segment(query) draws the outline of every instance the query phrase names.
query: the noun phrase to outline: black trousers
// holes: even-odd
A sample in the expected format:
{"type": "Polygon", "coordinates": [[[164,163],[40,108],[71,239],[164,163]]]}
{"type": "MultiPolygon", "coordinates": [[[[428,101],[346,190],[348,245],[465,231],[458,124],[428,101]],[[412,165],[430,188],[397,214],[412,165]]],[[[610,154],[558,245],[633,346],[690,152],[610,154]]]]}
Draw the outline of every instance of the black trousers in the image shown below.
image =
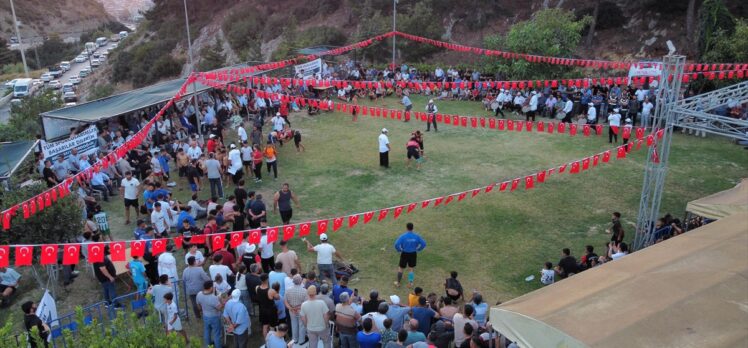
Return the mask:
{"type": "Polygon", "coordinates": [[[385,152],[380,152],[379,154],[380,166],[387,168],[389,168],[389,151],[385,152]]]}
{"type": "Polygon", "coordinates": [[[427,120],[427,131],[430,131],[431,126],[433,123],[434,130],[437,131],[438,131],[437,126],[436,115],[434,114],[429,114],[427,120]]]}
{"type": "MultiPolygon", "coordinates": [[[[614,132],[612,127],[610,126],[608,127],[609,131],[609,143],[612,143],[614,140],[617,144],[618,135],[615,133],[614,132]]],[[[620,131],[620,126],[619,129],[620,131]]]]}
{"type": "Polygon", "coordinates": [[[493,116],[498,117],[499,114],[501,114],[502,118],[506,118],[505,114],[503,112],[501,107],[500,107],[496,109],[495,114],[495,115],[493,116]]]}
{"type": "Polygon", "coordinates": [[[532,119],[532,121],[535,121],[535,117],[536,111],[528,111],[526,114],[526,121],[530,121],[528,120],[532,119]]]}

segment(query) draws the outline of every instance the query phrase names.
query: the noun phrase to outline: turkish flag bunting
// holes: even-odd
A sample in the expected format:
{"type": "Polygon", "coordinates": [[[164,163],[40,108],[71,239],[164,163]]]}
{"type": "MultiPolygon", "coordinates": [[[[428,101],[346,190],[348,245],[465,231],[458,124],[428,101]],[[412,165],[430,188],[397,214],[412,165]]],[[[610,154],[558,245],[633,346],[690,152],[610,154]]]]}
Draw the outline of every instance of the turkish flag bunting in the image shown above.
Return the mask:
{"type": "Polygon", "coordinates": [[[505,182],[500,183],[499,189],[501,193],[502,192],[505,191],[507,187],[509,182],[505,181],[505,182]]]}
{"type": "Polygon", "coordinates": [[[528,121],[525,123],[526,127],[526,131],[530,132],[532,131],[533,123],[533,122],[528,121]]]}
{"type": "Polygon", "coordinates": [[[463,192],[458,195],[458,201],[461,201],[466,197],[467,193],[468,192],[463,192]]]}
{"type": "Polygon", "coordinates": [[[203,234],[199,234],[197,235],[193,235],[190,241],[190,245],[191,244],[201,245],[206,244],[207,240],[207,236],[203,234]]]}
{"type": "Polygon", "coordinates": [[[400,216],[404,208],[404,206],[399,206],[395,208],[393,212],[393,218],[396,219],[400,216]]]}
{"type": "Polygon", "coordinates": [[[559,133],[563,133],[565,132],[565,128],[566,124],[564,123],[558,123],[557,128],[557,132],[559,133]]]}
{"type": "Polygon", "coordinates": [[[541,171],[537,173],[537,180],[539,183],[543,183],[545,180],[546,175],[546,171],[541,171]]]}
{"type": "Polygon", "coordinates": [[[343,217],[333,218],[333,231],[337,231],[342,225],[343,221],[343,217]]]}
{"type": "Polygon", "coordinates": [[[549,122],[547,126],[547,131],[550,135],[551,134],[554,132],[554,123],[550,122],[549,122]]]}
{"type": "Polygon", "coordinates": [[[323,220],[317,222],[317,231],[318,235],[319,235],[326,232],[329,221],[330,220],[323,220]]]}
{"type": "Polygon", "coordinates": [[[406,212],[409,213],[413,211],[417,206],[417,203],[410,203],[408,206],[408,207],[406,212]]]}
{"type": "Polygon", "coordinates": [[[474,197],[480,193],[481,189],[474,189],[472,192],[471,197],[474,197]]]}
{"type": "Polygon", "coordinates": [[[365,224],[369,222],[370,222],[374,215],[374,212],[372,211],[368,212],[366,212],[362,215],[364,215],[364,222],[365,224]]]}
{"type": "Polygon", "coordinates": [[[73,265],[78,264],[79,261],[80,245],[74,244],[76,245],[65,245],[63,252],[63,265],[73,265]]]}
{"type": "Polygon", "coordinates": [[[126,261],[126,246],[125,242],[113,242],[109,244],[110,246],[110,251],[111,255],[110,256],[112,261],[120,261],[118,262],[126,261]]]}
{"type": "Polygon", "coordinates": [[[597,154],[593,156],[592,167],[593,165],[593,167],[598,165],[600,156],[601,155],[597,154]]]}
{"type": "Polygon", "coordinates": [[[506,121],[507,125],[507,129],[510,131],[514,130],[514,121],[510,119],[506,121]]]}
{"type": "Polygon", "coordinates": [[[590,159],[589,157],[582,159],[582,170],[588,170],[589,168],[590,163],[590,159]]]}
{"type": "Polygon", "coordinates": [[[144,255],[145,251],[145,246],[146,246],[144,241],[132,241],[130,244],[131,249],[130,250],[131,256],[136,256],[141,257],[144,255]]]}
{"type": "Polygon", "coordinates": [[[88,263],[98,263],[104,261],[104,243],[93,243],[87,245],[88,251],[88,263]]]}
{"type": "Polygon", "coordinates": [[[267,238],[266,240],[268,244],[276,242],[278,238],[278,228],[276,227],[271,227],[273,228],[267,228],[266,230],[266,234],[267,238]]]}
{"type": "MultiPolygon", "coordinates": [[[[583,127],[583,135],[586,137],[590,136],[591,130],[591,129],[590,125],[586,124],[583,127]]],[[[576,133],[576,130],[573,126],[571,129],[571,133],[576,133]]],[[[573,137],[573,134],[572,135],[573,137]]]]}
{"type": "Polygon", "coordinates": [[[248,243],[256,245],[260,243],[262,235],[260,230],[255,229],[250,231],[249,230],[248,243]]]}
{"type": "MultiPolygon", "coordinates": [[[[151,251],[153,256],[156,256],[164,252],[165,252],[168,239],[156,239],[151,241],[151,251]]],[[[211,241],[213,246],[213,250],[219,249],[221,248],[216,248],[216,242],[213,238],[211,241]]],[[[223,247],[223,240],[221,240],[221,247],[223,247]]]]}
{"type": "Polygon", "coordinates": [[[655,163],[660,163],[660,162],[657,150],[656,148],[653,148],[652,153],[652,162],[655,163]]]}
{"type": "Polygon", "coordinates": [[[359,215],[357,214],[353,215],[350,215],[348,218],[349,228],[353,228],[358,222],[359,219],[359,215]]]}
{"type": "Polygon", "coordinates": [[[636,138],[639,139],[643,139],[644,137],[645,129],[642,127],[637,127],[636,130],[636,138]]]}
{"type": "Polygon", "coordinates": [[[606,150],[603,154],[602,159],[603,163],[608,163],[610,159],[611,154],[610,150],[606,150]]]}
{"type": "Polygon", "coordinates": [[[303,237],[309,234],[311,229],[311,224],[309,223],[303,223],[299,225],[299,236],[302,237],[303,237]]]}
{"type": "Polygon", "coordinates": [[[654,144],[654,135],[650,134],[649,136],[648,134],[646,138],[647,146],[650,147],[654,144]]]}
{"type": "MultiPolygon", "coordinates": [[[[602,124],[598,124],[597,126],[596,124],[596,132],[598,136],[601,136],[603,132],[603,126],[602,124]]],[[[614,126],[611,126],[612,129],[615,134],[618,134],[618,127],[614,126]]]]}
{"type": "Polygon", "coordinates": [[[379,221],[381,221],[386,218],[389,212],[389,209],[383,209],[379,211],[378,220],[379,221]]]}
{"type": "Polygon", "coordinates": [[[532,189],[534,186],[534,179],[532,175],[530,175],[525,177],[525,186],[526,190],[532,189]]]}
{"type": "Polygon", "coordinates": [[[230,240],[229,245],[233,248],[237,248],[243,242],[244,238],[243,232],[232,232],[230,236],[230,240]]]}
{"type": "Polygon", "coordinates": [[[626,147],[624,146],[619,146],[617,149],[617,158],[626,158],[626,152],[627,154],[626,147]]]}
{"type": "Polygon", "coordinates": [[[54,244],[44,245],[41,248],[41,254],[40,261],[41,265],[45,265],[56,264],[58,263],[58,245],[54,244]]]}
{"type": "Polygon", "coordinates": [[[15,249],[15,265],[20,266],[31,265],[33,256],[33,246],[17,246],[15,249]]]}
{"type": "Polygon", "coordinates": [[[447,205],[454,199],[454,195],[449,195],[451,196],[447,196],[444,201],[444,205],[446,206],[447,205]]]}
{"type": "Polygon", "coordinates": [[[9,246],[0,246],[0,267],[8,267],[9,265],[9,258],[10,250],[9,246]]]}
{"type": "Polygon", "coordinates": [[[425,200],[421,202],[421,208],[425,208],[428,207],[428,206],[431,201],[429,200],[425,200]]]}
{"type": "Polygon", "coordinates": [[[545,123],[542,121],[538,121],[537,126],[536,128],[537,132],[544,132],[545,123]]]}
{"type": "Polygon", "coordinates": [[[182,249],[183,245],[183,236],[180,235],[174,238],[173,238],[175,245],[176,249],[182,249]]]}
{"type": "MultiPolygon", "coordinates": [[[[569,131],[570,136],[575,136],[577,132],[577,124],[573,123],[572,122],[569,126],[570,130],[569,131]]],[[[586,136],[590,135],[589,134],[589,131],[588,129],[586,136]]],[[[562,122],[559,126],[559,128],[561,124],[563,124],[562,122]]],[[[561,132],[560,129],[559,132],[561,132]]],[[[589,125],[588,128],[589,130],[589,125]]]]}
{"type": "Polygon", "coordinates": [[[486,186],[485,189],[485,193],[488,193],[492,191],[495,185],[493,184],[486,186]]]}
{"type": "Polygon", "coordinates": [[[6,230],[10,229],[13,212],[9,210],[10,211],[7,211],[3,212],[3,229],[6,230]]]}
{"type": "MultiPolygon", "coordinates": [[[[625,139],[629,139],[631,134],[631,128],[629,127],[623,127],[623,131],[622,138],[625,139]]],[[[616,129],[616,133],[617,135],[617,131],[616,129]]]]}
{"type": "Polygon", "coordinates": [[[661,140],[664,135],[664,131],[666,130],[663,129],[661,129],[657,131],[656,134],[658,140],[661,140]]]}
{"type": "Polygon", "coordinates": [[[434,200],[434,207],[435,207],[441,204],[444,199],[443,195],[442,197],[439,197],[434,200]]]}
{"type": "Polygon", "coordinates": [[[580,169],[580,165],[579,161],[576,161],[571,164],[570,173],[573,174],[579,173],[580,169]]]}
{"type": "Polygon", "coordinates": [[[286,241],[294,237],[295,232],[296,228],[296,225],[287,225],[283,227],[283,240],[286,241]]]}
{"type": "Polygon", "coordinates": [[[516,190],[518,187],[520,180],[519,178],[516,178],[512,180],[512,184],[510,190],[510,192],[516,190]]]}
{"type": "Polygon", "coordinates": [[[498,121],[498,130],[504,130],[505,128],[505,120],[501,119],[499,120],[498,121]]]}

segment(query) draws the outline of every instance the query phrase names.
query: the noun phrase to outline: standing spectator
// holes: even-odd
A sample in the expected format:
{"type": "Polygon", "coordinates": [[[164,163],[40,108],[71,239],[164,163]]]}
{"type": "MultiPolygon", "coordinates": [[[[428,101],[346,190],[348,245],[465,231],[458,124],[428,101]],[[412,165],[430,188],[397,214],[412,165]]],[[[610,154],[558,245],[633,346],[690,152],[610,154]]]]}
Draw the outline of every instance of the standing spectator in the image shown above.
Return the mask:
{"type": "Polygon", "coordinates": [[[269,278],[269,283],[272,287],[275,283],[279,283],[280,288],[278,291],[280,296],[283,297],[285,293],[285,279],[288,275],[282,271],[282,265],[280,262],[276,262],[273,270],[268,274],[269,278]]]}
{"type": "Polygon", "coordinates": [[[408,114],[412,109],[413,105],[412,102],[407,94],[404,94],[401,101],[401,104],[404,105],[405,109],[406,116],[405,117],[404,122],[408,122],[409,120],[409,114],[408,114]]]}
{"type": "Polygon", "coordinates": [[[146,272],[145,267],[140,259],[140,257],[136,255],[132,255],[132,260],[128,264],[128,268],[132,276],[133,282],[137,289],[137,293],[136,298],[138,298],[142,295],[144,297],[148,287],[148,282],[146,278],[146,272]]]}
{"type": "Polygon", "coordinates": [[[404,344],[405,346],[409,346],[417,342],[426,342],[426,337],[419,329],[419,322],[416,318],[409,319],[408,327],[408,331],[407,338],[404,344]]]}
{"type": "Polygon", "coordinates": [[[260,149],[260,145],[256,143],[253,147],[252,157],[253,165],[253,170],[255,179],[255,183],[262,183],[262,173],[263,153],[260,149]]]}
{"type": "Polygon", "coordinates": [[[383,128],[378,138],[379,146],[379,160],[380,166],[385,168],[389,168],[389,159],[390,143],[387,135],[389,131],[385,128],[383,128]]]}
{"type": "Polygon", "coordinates": [[[251,200],[251,204],[248,211],[249,227],[252,228],[256,228],[260,227],[262,223],[267,221],[267,213],[265,204],[262,200],[263,197],[262,194],[257,194],[253,200],[251,200]]]}
{"type": "Polygon", "coordinates": [[[160,202],[153,203],[154,209],[151,215],[151,221],[158,237],[168,237],[169,225],[167,214],[170,214],[170,209],[164,209],[160,202]]]}
{"type": "Polygon", "coordinates": [[[342,293],[347,293],[349,296],[353,294],[353,290],[347,287],[348,282],[350,277],[343,275],[337,285],[333,286],[332,294],[334,304],[338,304],[341,300],[339,298],[342,293]]]}
{"type": "Polygon", "coordinates": [[[464,329],[466,325],[471,327],[470,333],[472,333],[473,329],[478,330],[478,325],[474,318],[474,308],[471,304],[466,304],[463,309],[463,313],[456,313],[453,319],[454,335],[454,339],[455,347],[461,347],[463,341],[470,339],[470,335],[466,335],[464,329]]]}
{"type": "Polygon", "coordinates": [[[436,114],[438,113],[438,109],[434,103],[433,99],[430,99],[428,103],[425,108],[425,109],[427,113],[427,132],[430,131],[431,125],[433,124],[435,132],[438,132],[436,118],[436,114]]]}
{"type": "Polygon", "coordinates": [[[414,280],[414,272],[417,262],[417,253],[423,250],[426,246],[426,241],[413,231],[414,225],[409,221],[406,225],[406,232],[399,236],[394,244],[395,250],[401,253],[400,258],[397,279],[394,286],[399,287],[402,279],[403,271],[405,267],[409,267],[408,280],[408,286],[412,288],[414,280]]]}
{"type": "Polygon", "coordinates": [[[163,275],[159,276],[157,285],[153,286],[151,291],[152,293],[154,303],[154,307],[158,313],[160,322],[163,322],[164,318],[166,318],[166,311],[164,299],[164,295],[167,293],[173,293],[174,289],[172,285],[169,281],[168,275],[163,275]]]}
{"type": "Polygon", "coordinates": [[[321,339],[325,348],[331,348],[331,342],[327,325],[329,318],[329,310],[325,302],[317,298],[316,287],[312,286],[307,289],[309,299],[302,304],[300,312],[303,321],[307,330],[307,335],[309,339],[309,348],[317,348],[321,339]]]}
{"type": "Polygon", "coordinates": [[[300,312],[302,304],[309,299],[307,292],[307,290],[302,287],[302,279],[301,275],[297,274],[292,277],[293,285],[286,290],[284,298],[285,306],[289,312],[291,325],[292,337],[293,341],[302,346],[305,342],[306,330],[302,321],[300,312]]]}
{"type": "Polygon", "coordinates": [[[208,155],[209,159],[205,161],[206,173],[210,184],[211,196],[216,196],[221,198],[225,197],[224,196],[223,188],[221,180],[221,165],[219,161],[215,158],[215,154],[211,152],[208,155]]]}
{"type": "Polygon", "coordinates": [[[374,326],[373,320],[370,318],[365,318],[362,323],[363,330],[357,333],[357,341],[360,348],[378,348],[381,340],[381,334],[373,330],[374,326]]]}
{"type": "Polygon", "coordinates": [[[387,317],[392,320],[392,326],[394,330],[402,329],[408,315],[411,309],[410,307],[404,306],[401,305],[399,296],[395,295],[391,295],[387,313],[387,317]]]}
{"type": "MultiPolygon", "coordinates": [[[[277,255],[276,260],[282,264],[282,269],[283,273],[287,274],[291,274],[291,270],[295,268],[297,270],[301,273],[301,264],[297,255],[295,251],[289,249],[287,243],[288,242],[284,240],[280,242],[281,252],[277,255]]],[[[293,332],[293,326],[292,329],[293,332]]]]}
{"type": "MultiPolygon", "coordinates": [[[[275,259],[273,247],[275,242],[268,242],[267,236],[266,229],[262,229],[262,235],[259,247],[260,251],[259,250],[260,255],[261,263],[263,270],[268,273],[273,270],[275,263],[275,259]]],[[[265,222],[261,223],[266,226],[265,222]]]]}
{"type": "Polygon", "coordinates": [[[226,330],[227,333],[233,333],[234,339],[235,347],[246,347],[250,329],[250,320],[248,310],[240,300],[241,296],[241,292],[238,290],[234,290],[231,294],[231,299],[226,304],[223,313],[224,317],[228,323],[226,330]]]}
{"type": "Polygon", "coordinates": [[[649,97],[645,97],[643,102],[640,102],[641,108],[641,115],[642,113],[641,121],[641,125],[644,127],[649,127],[651,122],[652,123],[650,118],[652,117],[651,112],[654,107],[652,103],[649,99],[649,97]]]}
{"type": "Polygon", "coordinates": [[[18,272],[11,268],[5,267],[0,267],[0,291],[2,298],[0,301],[0,307],[5,308],[10,303],[10,298],[17,290],[21,276],[18,272]]]}
{"type": "Polygon", "coordinates": [[[273,173],[275,181],[277,179],[278,173],[277,166],[277,152],[273,143],[268,142],[265,148],[264,153],[265,160],[267,168],[268,175],[271,174],[271,168],[273,173]]]}
{"type": "Polygon", "coordinates": [[[29,334],[28,341],[29,347],[36,348],[38,341],[33,339],[31,334],[33,328],[36,328],[41,342],[43,343],[44,347],[48,347],[47,339],[51,331],[50,327],[45,323],[36,315],[37,305],[31,301],[27,301],[21,305],[21,308],[24,313],[24,325],[26,330],[29,334]]]}
{"type": "Polygon", "coordinates": [[[188,250],[185,254],[185,264],[189,264],[189,259],[190,257],[194,257],[195,261],[195,266],[200,267],[204,266],[205,258],[203,254],[199,249],[198,251],[198,245],[196,244],[190,244],[188,248],[188,250]]]}
{"type": "Polygon", "coordinates": [[[270,327],[275,327],[278,323],[278,315],[275,300],[281,299],[278,293],[269,286],[269,278],[267,272],[260,275],[261,284],[254,289],[256,289],[257,301],[259,305],[259,321],[262,325],[263,337],[267,336],[270,327]]]}
{"type": "Polygon", "coordinates": [[[293,212],[291,204],[292,200],[297,207],[301,206],[295,193],[291,191],[288,183],[283,183],[280,191],[276,192],[274,196],[274,214],[276,211],[280,211],[281,220],[285,225],[289,224],[292,217],[293,212]]]}
{"type": "Polygon", "coordinates": [[[168,275],[170,282],[175,283],[179,280],[178,276],[177,265],[176,260],[173,254],[174,249],[174,245],[170,244],[166,246],[166,251],[158,256],[158,270],[159,276],[164,275],[168,275]]]}
{"type": "Polygon", "coordinates": [[[198,294],[203,290],[203,285],[211,279],[201,266],[197,264],[195,256],[187,256],[187,263],[188,267],[184,269],[182,278],[185,284],[186,295],[190,298],[196,317],[200,318],[200,309],[196,300],[198,294]]]}
{"type": "Polygon", "coordinates": [[[125,222],[126,225],[130,223],[130,207],[133,207],[135,211],[136,219],[140,218],[139,217],[139,205],[138,198],[140,186],[140,182],[135,178],[133,176],[131,171],[127,171],[125,174],[125,178],[121,180],[120,187],[121,194],[124,196],[125,216],[126,221],[125,222]]]}
{"type": "Polygon", "coordinates": [[[116,291],[115,282],[116,270],[108,255],[109,253],[109,248],[105,246],[105,252],[104,260],[93,264],[94,272],[96,278],[102,285],[104,293],[104,298],[108,305],[118,308],[123,306],[119,302],[115,300],[117,296],[116,291]]]}
{"type": "Polygon", "coordinates": [[[187,178],[191,191],[194,197],[196,197],[197,192],[201,190],[201,174],[197,167],[198,161],[192,161],[187,164],[185,170],[185,174],[187,178]]]}
{"type": "Polygon", "coordinates": [[[287,348],[287,344],[284,338],[286,336],[288,329],[288,325],[284,323],[280,323],[277,327],[275,331],[270,331],[265,337],[265,348],[287,348]]]}
{"type": "Polygon", "coordinates": [[[405,329],[400,329],[397,333],[397,340],[388,342],[383,348],[406,348],[405,343],[408,337],[408,331],[404,330],[405,329]]]}
{"type": "Polygon", "coordinates": [[[241,152],[233,142],[230,146],[230,150],[228,156],[230,163],[227,169],[228,174],[230,174],[234,185],[238,185],[243,176],[243,165],[242,163],[241,152]]]}
{"type": "Polygon", "coordinates": [[[219,299],[215,294],[212,281],[208,280],[203,283],[203,291],[197,294],[196,301],[202,314],[203,324],[204,329],[203,336],[204,345],[210,345],[212,340],[213,348],[222,348],[221,332],[222,328],[221,319],[221,313],[222,305],[219,299]]]}
{"type": "Polygon", "coordinates": [[[488,303],[484,302],[481,294],[477,292],[474,292],[473,297],[471,304],[474,309],[474,318],[480,327],[484,327],[487,321],[488,317],[488,303]]]}
{"type": "Polygon", "coordinates": [[[373,321],[374,325],[373,331],[383,333],[385,328],[384,323],[387,319],[386,313],[388,312],[389,308],[388,304],[384,302],[380,302],[377,311],[367,313],[363,318],[369,318],[373,321]]]}
{"type": "Polygon", "coordinates": [[[539,97],[538,96],[537,91],[533,90],[531,93],[531,97],[529,103],[529,110],[526,115],[526,121],[530,121],[531,118],[534,123],[535,119],[536,113],[538,109],[538,101],[539,97]]]}
{"type": "Polygon", "coordinates": [[[617,143],[620,126],[621,117],[620,112],[619,114],[620,109],[614,108],[612,113],[608,116],[609,130],[609,143],[613,143],[614,139],[616,143],[617,143]]]}
{"type": "Polygon", "coordinates": [[[439,314],[429,307],[429,304],[425,297],[421,296],[419,300],[418,306],[412,308],[412,317],[418,321],[418,330],[426,337],[431,329],[431,325],[432,321],[439,318],[439,314]]]}
{"type": "Polygon", "coordinates": [[[220,253],[213,254],[213,264],[209,268],[208,272],[211,279],[215,279],[216,275],[220,274],[225,281],[233,274],[232,270],[228,266],[223,263],[224,255],[220,253]]]}
{"type": "Polygon", "coordinates": [[[164,298],[167,317],[166,324],[167,334],[173,332],[177,332],[183,336],[188,346],[189,346],[189,339],[187,336],[186,332],[182,329],[181,320],[179,316],[179,311],[175,301],[174,300],[174,293],[165,293],[164,298]]]}
{"type": "Polygon", "coordinates": [[[304,239],[307,245],[307,250],[310,252],[317,252],[317,267],[319,272],[320,282],[329,277],[334,286],[337,282],[333,265],[333,255],[342,260],[343,258],[333,245],[328,242],[328,237],[326,233],[323,233],[319,236],[321,243],[315,246],[313,246],[308,240],[304,239]]]}
{"type": "Polygon", "coordinates": [[[349,293],[344,292],[339,295],[339,302],[335,308],[335,323],[339,336],[340,348],[355,348],[356,344],[357,324],[361,317],[360,313],[351,306],[351,298],[349,293]]]}
{"type": "Polygon", "coordinates": [[[372,290],[369,296],[370,296],[369,300],[364,301],[363,306],[363,314],[369,314],[367,313],[377,312],[381,303],[385,302],[384,301],[379,299],[379,295],[378,291],[374,290],[372,290]]]}

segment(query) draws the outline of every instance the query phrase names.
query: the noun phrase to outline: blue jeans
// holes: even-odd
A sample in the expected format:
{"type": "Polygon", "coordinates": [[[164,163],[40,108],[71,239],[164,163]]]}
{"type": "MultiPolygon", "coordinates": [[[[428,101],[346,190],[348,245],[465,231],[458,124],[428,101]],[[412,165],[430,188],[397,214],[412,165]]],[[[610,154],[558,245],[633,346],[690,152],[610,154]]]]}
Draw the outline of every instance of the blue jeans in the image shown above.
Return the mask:
{"type": "Polygon", "coordinates": [[[356,335],[352,334],[346,334],[340,333],[339,336],[340,348],[359,348],[357,340],[356,335]]]}
{"type": "Polygon", "coordinates": [[[222,198],[224,196],[223,191],[222,183],[220,178],[209,178],[210,187],[211,193],[211,197],[220,197],[222,198]]]}
{"type": "Polygon", "coordinates": [[[292,338],[295,342],[299,343],[305,341],[306,332],[304,323],[301,319],[300,313],[289,312],[292,331],[292,338]]]}
{"type": "Polygon", "coordinates": [[[116,298],[117,297],[115,283],[113,282],[103,282],[102,285],[104,293],[104,298],[107,303],[111,305],[112,303],[113,305],[112,300],[116,298]]]}
{"type": "Polygon", "coordinates": [[[318,264],[319,278],[320,282],[325,279],[325,278],[330,277],[333,285],[337,285],[337,281],[335,276],[335,272],[334,268],[332,264],[318,264]]]}
{"type": "Polygon", "coordinates": [[[203,341],[204,347],[208,347],[212,341],[214,348],[222,348],[222,341],[221,337],[222,333],[222,327],[221,320],[220,316],[211,317],[207,316],[203,316],[204,330],[203,336],[204,343],[203,341]]]}

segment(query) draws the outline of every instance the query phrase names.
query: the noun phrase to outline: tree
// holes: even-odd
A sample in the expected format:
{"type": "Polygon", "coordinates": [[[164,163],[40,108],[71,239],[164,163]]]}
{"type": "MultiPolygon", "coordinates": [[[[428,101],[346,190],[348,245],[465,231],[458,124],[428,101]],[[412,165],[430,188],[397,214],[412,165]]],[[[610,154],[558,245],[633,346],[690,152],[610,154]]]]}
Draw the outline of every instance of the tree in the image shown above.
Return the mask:
{"type": "Polygon", "coordinates": [[[219,37],[214,44],[210,46],[203,47],[200,51],[200,55],[201,59],[197,66],[197,70],[202,71],[207,71],[216,69],[224,67],[226,62],[226,58],[223,52],[223,44],[219,37]]]}
{"type": "MultiPolygon", "coordinates": [[[[441,25],[441,18],[434,12],[432,0],[418,1],[415,6],[404,14],[399,16],[398,30],[408,33],[432,39],[440,39],[443,32],[441,25]]],[[[401,61],[410,62],[420,62],[441,50],[437,47],[407,40],[399,40],[397,44],[400,55],[401,61]]]]}
{"type": "Polygon", "coordinates": [[[23,100],[20,104],[13,104],[10,113],[9,123],[0,125],[0,141],[11,141],[27,139],[33,139],[36,135],[41,133],[41,130],[39,118],[41,113],[56,109],[62,107],[62,101],[58,94],[51,90],[46,90],[23,100]]]}
{"type": "Polygon", "coordinates": [[[701,7],[699,15],[699,51],[703,61],[719,42],[726,37],[728,37],[734,33],[736,24],[734,18],[723,2],[722,0],[705,0],[701,7]]]}
{"type": "MultiPolygon", "coordinates": [[[[82,211],[77,200],[77,196],[73,190],[73,193],[63,198],[58,198],[56,202],[40,211],[28,219],[24,220],[22,211],[20,207],[8,231],[0,235],[0,241],[3,245],[20,244],[59,243],[74,239],[82,229],[82,211]]],[[[46,189],[46,185],[38,183],[2,193],[2,210],[7,209],[41,193],[46,189]]]]}
{"type": "MultiPolygon", "coordinates": [[[[537,12],[530,20],[517,23],[512,27],[505,37],[499,34],[488,36],[484,41],[484,46],[489,49],[497,49],[514,52],[557,57],[571,57],[575,51],[581,40],[583,30],[590,20],[587,16],[577,20],[572,12],[559,9],[545,9],[537,12]]],[[[502,58],[492,58],[487,60],[486,71],[500,72],[510,79],[545,79],[559,77],[573,69],[570,67],[540,63],[530,63],[524,60],[506,60],[502,58]]]]}

